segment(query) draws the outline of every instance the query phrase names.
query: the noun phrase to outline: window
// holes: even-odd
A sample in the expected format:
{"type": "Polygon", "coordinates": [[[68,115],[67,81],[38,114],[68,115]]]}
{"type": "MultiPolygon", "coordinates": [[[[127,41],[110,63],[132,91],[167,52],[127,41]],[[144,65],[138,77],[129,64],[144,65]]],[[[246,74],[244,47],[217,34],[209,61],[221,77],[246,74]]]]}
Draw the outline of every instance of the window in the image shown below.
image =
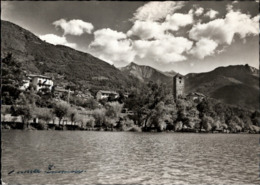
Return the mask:
{"type": "Polygon", "coordinates": [[[182,78],[183,77],[179,77],[180,81],[182,78]]]}
{"type": "Polygon", "coordinates": [[[178,82],[181,83],[181,80],[178,82]]]}

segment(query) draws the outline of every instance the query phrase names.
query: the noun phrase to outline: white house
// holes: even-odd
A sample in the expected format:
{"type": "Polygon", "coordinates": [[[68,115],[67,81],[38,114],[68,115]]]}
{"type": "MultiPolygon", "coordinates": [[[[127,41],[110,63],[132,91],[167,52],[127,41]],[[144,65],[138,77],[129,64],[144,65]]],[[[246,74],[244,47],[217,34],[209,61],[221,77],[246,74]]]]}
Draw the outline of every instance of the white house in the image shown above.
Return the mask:
{"type": "Polygon", "coordinates": [[[102,90],[98,91],[96,95],[96,99],[99,100],[104,99],[109,97],[114,98],[118,98],[119,96],[120,95],[116,92],[112,91],[105,91],[102,90]]]}
{"type": "Polygon", "coordinates": [[[24,90],[28,88],[31,85],[35,86],[37,91],[41,90],[39,89],[47,88],[51,90],[52,90],[52,88],[54,84],[52,78],[47,76],[39,75],[34,75],[30,74],[32,75],[28,75],[26,80],[24,80],[24,84],[23,85],[20,89],[24,90]]]}

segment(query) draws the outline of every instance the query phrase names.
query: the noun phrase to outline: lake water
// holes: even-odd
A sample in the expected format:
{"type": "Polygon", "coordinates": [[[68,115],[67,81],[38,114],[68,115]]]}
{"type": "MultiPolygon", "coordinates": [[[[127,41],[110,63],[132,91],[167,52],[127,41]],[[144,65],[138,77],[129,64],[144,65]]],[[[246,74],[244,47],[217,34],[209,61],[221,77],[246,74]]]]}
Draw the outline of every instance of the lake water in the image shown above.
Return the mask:
{"type": "Polygon", "coordinates": [[[60,131],[2,131],[2,177],[4,182],[12,184],[18,183],[23,184],[121,184],[186,184],[200,184],[204,183],[213,184],[259,184],[259,135],[233,134],[216,134],[150,133],[108,132],[60,131]],[[48,174],[44,173],[50,164],[54,165],[52,171],[60,171],[85,170],[79,174],[72,173],[60,174],[48,174]],[[17,174],[18,171],[30,170],[39,169],[41,173],[27,174],[17,174]]]}

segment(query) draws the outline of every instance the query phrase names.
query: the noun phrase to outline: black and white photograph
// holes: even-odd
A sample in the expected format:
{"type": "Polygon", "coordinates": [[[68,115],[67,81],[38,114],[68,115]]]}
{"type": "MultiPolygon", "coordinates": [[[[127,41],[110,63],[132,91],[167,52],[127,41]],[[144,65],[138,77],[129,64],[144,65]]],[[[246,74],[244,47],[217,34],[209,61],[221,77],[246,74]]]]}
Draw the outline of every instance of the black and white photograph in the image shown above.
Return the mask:
{"type": "Polygon", "coordinates": [[[51,184],[55,185],[72,184],[239,184],[260,184],[260,140],[259,41],[259,1],[94,1],[74,1],[1,1],[1,184],[12,185],[51,184]]]}

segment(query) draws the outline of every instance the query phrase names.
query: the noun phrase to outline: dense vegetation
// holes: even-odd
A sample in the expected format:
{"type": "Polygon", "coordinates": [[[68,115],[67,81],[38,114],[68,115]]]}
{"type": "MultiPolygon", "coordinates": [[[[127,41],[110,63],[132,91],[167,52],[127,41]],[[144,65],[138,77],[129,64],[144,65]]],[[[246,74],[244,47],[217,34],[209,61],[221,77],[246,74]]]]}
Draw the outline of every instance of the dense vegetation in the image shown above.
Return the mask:
{"type": "Polygon", "coordinates": [[[19,68],[20,64],[12,58],[12,55],[8,55],[3,61],[3,86],[2,90],[3,94],[2,99],[3,104],[9,105],[6,109],[2,109],[2,117],[9,113],[14,117],[20,116],[24,128],[30,128],[30,120],[36,118],[40,119],[36,129],[49,129],[48,124],[52,122],[55,118],[59,119],[55,129],[64,129],[64,120],[68,120],[73,125],[77,125],[79,129],[96,130],[124,130],[147,131],[163,131],[167,130],[171,131],[208,132],[247,132],[258,133],[259,129],[258,125],[260,116],[259,112],[250,110],[236,106],[228,105],[214,99],[205,97],[203,100],[195,100],[184,97],[179,97],[175,102],[170,89],[166,84],[150,82],[143,86],[143,88],[132,88],[127,98],[122,91],[117,99],[109,98],[98,102],[93,97],[86,100],[71,95],[70,102],[66,102],[67,96],[57,100],[54,96],[53,91],[46,89],[37,92],[34,87],[30,87],[25,91],[19,90],[19,86],[23,83],[24,73],[19,68]]]}

